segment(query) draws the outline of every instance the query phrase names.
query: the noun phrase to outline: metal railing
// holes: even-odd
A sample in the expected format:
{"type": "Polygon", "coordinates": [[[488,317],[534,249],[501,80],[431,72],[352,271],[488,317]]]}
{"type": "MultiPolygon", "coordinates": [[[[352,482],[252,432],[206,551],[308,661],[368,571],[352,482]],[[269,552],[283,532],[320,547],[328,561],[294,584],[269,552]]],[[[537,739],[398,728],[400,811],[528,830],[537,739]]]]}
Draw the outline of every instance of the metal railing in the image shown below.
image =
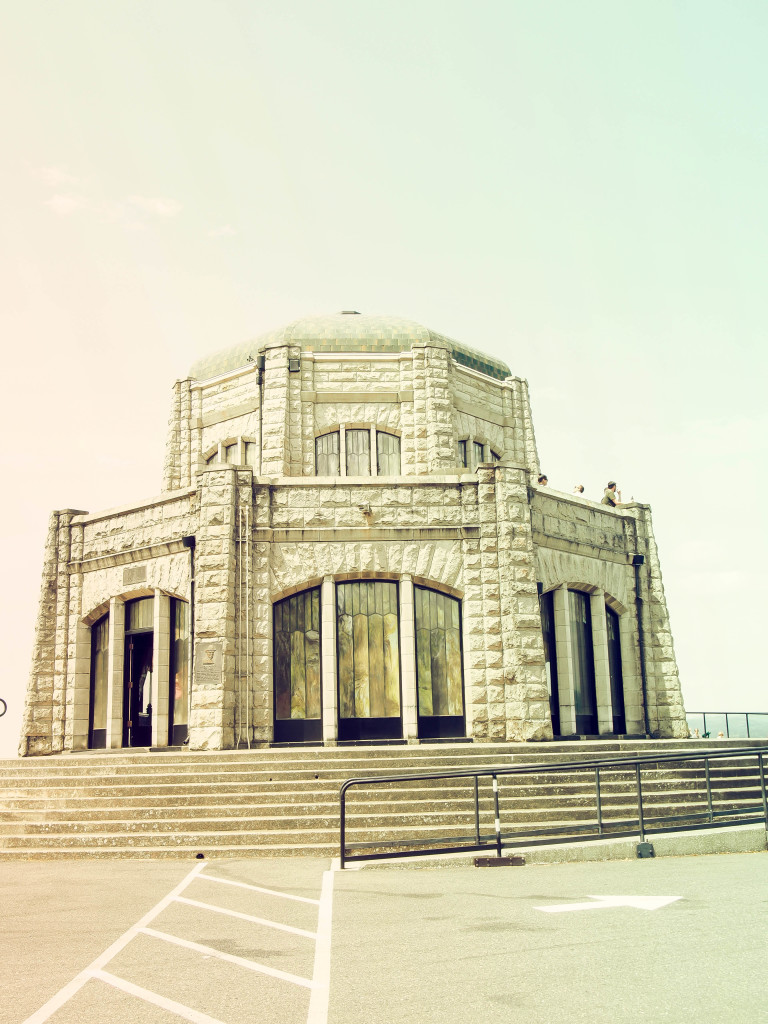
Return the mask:
{"type": "MultiPolygon", "coordinates": [[[[504,848],[638,836],[640,843],[650,834],[763,822],[768,830],[768,799],[764,758],[768,755],[768,746],[699,751],[468,770],[392,775],[349,779],[340,787],[340,862],[342,869],[347,862],[444,853],[491,851],[501,858],[504,848]],[[378,824],[381,813],[353,807],[351,813],[359,820],[352,828],[371,834],[366,838],[349,838],[347,799],[350,790],[375,789],[386,795],[391,786],[405,792],[407,802],[416,806],[415,817],[421,820],[444,804],[461,804],[462,808],[445,812],[452,821],[446,835],[436,835],[423,820],[409,826],[405,819],[414,816],[414,811],[385,812],[393,819],[387,830],[378,824]],[[511,821],[525,811],[515,806],[522,778],[543,776],[545,797],[557,801],[550,812],[562,817],[576,813],[578,820],[545,825],[511,821]],[[662,813],[665,787],[678,786],[688,799],[679,798],[671,812],[662,813]],[[692,765],[676,779],[664,774],[667,766],[692,765]],[[443,782],[443,789],[430,790],[429,783],[443,782]],[[419,783],[422,790],[407,790],[408,783],[419,783]],[[481,783],[491,787],[481,795],[481,783]],[[501,780],[506,784],[502,800],[501,780]]],[[[542,799],[536,793],[523,795],[522,802],[542,799]]]]}
{"type": "Polygon", "coordinates": [[[688,726],[692,733],[697,730],[701,738],[717,738],[719,733],[723,733],[725,738],[768,738],[768,713],[702,712],[689,712],[686,716],[688,726]]]}

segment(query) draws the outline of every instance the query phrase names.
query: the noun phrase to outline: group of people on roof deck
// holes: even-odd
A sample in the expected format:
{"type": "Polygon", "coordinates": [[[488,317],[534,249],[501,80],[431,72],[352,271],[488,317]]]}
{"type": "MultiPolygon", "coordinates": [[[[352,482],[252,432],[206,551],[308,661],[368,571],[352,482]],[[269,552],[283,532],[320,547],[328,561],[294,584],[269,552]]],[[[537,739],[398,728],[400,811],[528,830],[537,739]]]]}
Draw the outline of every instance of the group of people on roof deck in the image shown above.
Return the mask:
{"type": "MultiPolygon", "coordinates": [[[[605,489],[601,503],[611,507],[615,507],[621,504],[621,492],[617,490],[617,485],[615,481],[609,481],[605,489]]],[[[576,484],[573,489],[573,494],[583,497],[584,489],[584,484],[576,484]]],[[[544,473],[538,476],[538,482],[539,486],[548,486],[548,478],[544,473]]]]}

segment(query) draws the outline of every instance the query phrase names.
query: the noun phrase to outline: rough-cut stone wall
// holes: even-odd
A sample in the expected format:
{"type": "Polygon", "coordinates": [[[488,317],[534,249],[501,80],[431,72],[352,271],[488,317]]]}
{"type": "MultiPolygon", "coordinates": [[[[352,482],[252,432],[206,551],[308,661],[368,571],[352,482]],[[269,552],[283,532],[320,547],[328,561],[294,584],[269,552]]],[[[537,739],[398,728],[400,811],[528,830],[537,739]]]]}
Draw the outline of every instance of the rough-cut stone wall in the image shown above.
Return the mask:
{"type": "Polygon", "coordinates": [[[232,746],[234,735],[234,688],[236,657],[235,621],[237,498],[237,472],[234,467],[225,464],[207,467],[198,474],[199,514],[195,553],[195,664],[189,726],[190,746],[195,749],[218,749],[232,746]]]}
{"type": "Polygon", "coordinates": [[[625,667],[627,676],[640,678],[641,662],[633,556],[640,555],[645,560],[639,570],[643,644],[646,674],[645,701],[651,735],[666,737],[686,737],[688,732],[676,663],[657,550],[653,536],[650,507],[637,503],[630,503],[614,509],[556,492],[534,489],[531,506],[538,577],[545,591],[564,584],[604,591],[612,606],[631,621],[631,648],[633,663],[625,667]]]}

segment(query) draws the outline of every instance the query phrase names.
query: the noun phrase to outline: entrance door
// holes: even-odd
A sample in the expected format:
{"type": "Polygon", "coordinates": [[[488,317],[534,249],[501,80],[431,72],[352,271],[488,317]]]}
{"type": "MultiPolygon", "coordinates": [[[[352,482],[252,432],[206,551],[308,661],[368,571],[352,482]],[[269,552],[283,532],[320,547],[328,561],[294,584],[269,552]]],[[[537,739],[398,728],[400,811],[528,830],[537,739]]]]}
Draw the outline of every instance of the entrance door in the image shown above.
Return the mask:
{"type": "Polygon", "coordinates": [[[153,659],[153,634],[149,632],[130,634],[126,637],[124,677],[125,681],[124,700],[124,721],[123,746],[151,746],[152,742],[153,659]]]}
{"type": "Polygon", "coordinates": [[[398,584],[389,581],[373,580],[337,584],[337,651],[339,714],[338,737],[342,741],[393,739],[402,737],[398,602],[398,584]]]}

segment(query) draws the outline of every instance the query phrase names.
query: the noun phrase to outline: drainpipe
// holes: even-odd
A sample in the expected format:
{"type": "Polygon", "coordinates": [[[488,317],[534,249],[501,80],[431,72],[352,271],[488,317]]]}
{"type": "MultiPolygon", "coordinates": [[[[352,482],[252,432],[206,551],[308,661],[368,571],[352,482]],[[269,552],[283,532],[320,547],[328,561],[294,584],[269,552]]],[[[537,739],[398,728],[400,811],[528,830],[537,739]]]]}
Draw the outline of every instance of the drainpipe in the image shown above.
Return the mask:
{"type": "Polygon", "coordinates": [[[256,359],[257,379],[257,383],[259,390],[259,440],[258,463],[258,471],[260,477],[262,475],[263,435],[263,389],[265,362],[265,357],[264,353],[259,353],[256,359]]]}
{"type": "MultiPolygon", "coordinates": [[[[189,549],[190,555],[190,616],[189,639],[190,646],[189,653],[189,679],[190,683],[188,691],[188,724],[191,713],[192,682],[194,678],[194,643],[195,611],[195,587],[194,558],[196,539],[193,534],[182,538],[183,546],[189,549]]],[[[188,729],[187,744],[189,741],[189,723],[188,729]]]]}
{"type": "Polygon", "coordinates": [[[645,652],[643,620],[643,602],[640,587],[640,568],[644,563],[645,557],[641,554],[636,554],[632,556],[635,578],[635,595],[640,661],[642,697],[644,721],[646,736],[650,735],[647,692],[647,674],[645,652]]]}

